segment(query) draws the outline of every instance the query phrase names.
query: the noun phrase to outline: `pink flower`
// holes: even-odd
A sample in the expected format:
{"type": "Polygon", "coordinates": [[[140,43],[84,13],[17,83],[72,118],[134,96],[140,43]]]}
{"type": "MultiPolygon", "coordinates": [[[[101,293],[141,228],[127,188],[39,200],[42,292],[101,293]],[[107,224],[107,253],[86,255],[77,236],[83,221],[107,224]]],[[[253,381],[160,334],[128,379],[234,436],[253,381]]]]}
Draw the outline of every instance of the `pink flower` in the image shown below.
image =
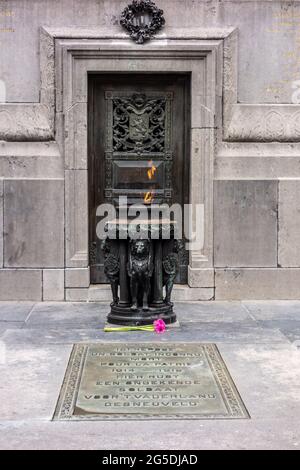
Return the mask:
{"type": "Polygon", "coordinates": [[[166,329],[166,325],[165,322],[161,319],[157,319],[159,320],[155,320],[154,323],[153,322],[155,332],[159,334],[163,333],[166,329]]]}

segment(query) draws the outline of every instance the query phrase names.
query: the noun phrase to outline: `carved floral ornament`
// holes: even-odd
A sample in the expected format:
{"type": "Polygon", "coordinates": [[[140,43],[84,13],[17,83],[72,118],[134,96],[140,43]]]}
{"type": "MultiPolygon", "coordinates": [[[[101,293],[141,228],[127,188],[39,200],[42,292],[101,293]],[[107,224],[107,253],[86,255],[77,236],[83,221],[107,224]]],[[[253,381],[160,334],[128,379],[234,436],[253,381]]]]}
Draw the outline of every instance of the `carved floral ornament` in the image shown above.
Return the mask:
{"type": "Polygon", "coordinates": [[[155,33],[163,27],[165,23],[165,19],[163,15],[163,10],[159,9],[152,0],[134,0],[131,4],[126,7],[122,13],[120,23],[128,32],[132,39],[138,44],[142,44],[153,37],[155,33]]]}

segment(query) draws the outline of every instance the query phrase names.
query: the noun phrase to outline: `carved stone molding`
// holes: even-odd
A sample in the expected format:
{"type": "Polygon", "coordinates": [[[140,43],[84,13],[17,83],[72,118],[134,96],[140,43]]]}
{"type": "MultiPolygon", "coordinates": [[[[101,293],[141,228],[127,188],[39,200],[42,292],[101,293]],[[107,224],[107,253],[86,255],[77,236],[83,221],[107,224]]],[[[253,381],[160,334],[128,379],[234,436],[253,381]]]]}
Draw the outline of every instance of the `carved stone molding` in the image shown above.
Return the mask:
{"type": "Polygon", "coordinates": [[[0,140],[9,141],[48,141],[53,139],[53,133],[50,126],[49,116],[46,107],[40,104],[0,104],[0,140]]]}
{"type": "Polygon", "coordinates": [[[52,135],[54,135],[54,127],[55,105],[55,54],[53,40],[53,36],[47,32],[43,27],[40,30],[40,102],[44,107],[46,111],[49,122],[49,126],[51,130],[52,135]]]}
{"type": "MultiPolygon", "coordinates": [[[[300,105],[260,104],[237,104],[237,77],[238,33],[235,28],[219,28],[179,29],[166,28],[154,37],[151,43],[159,45],[162,52],[168,43],[171,48],[174,41],[181,40],[190,45],[191,51],[194,46],[193,42],[197,40],[223,40],[223,52],[220,58],[223,70],[223,86],[219,91],[220,104],[217,114],[223,116],[223,140],[234,142],[252,141],[261,142],[273,141],[284,142],[288,141],[295,142],[300,141],[299,121],[300,111],[300,105]],[[221,107],[223,102],[223,112],[221,107]]],[[[55,95],[56,80],[55,73],[55,41],[59,39],[84,39],[88,40],[101,39],[111,44],[112,48],[118,48],[124,50],[133,46],[126,33],[107,29],[67,27],[68,28],[41,28],[40,39],[40,54],[41,94],[40,104],[0,104],[0,139],[15,141],[46,141],[54,138],[54,115],[55,103],[58,111],[60,96],[55,95]]],[[[148,44],[143,47],[143,53],[148,54],[148,44]]],[[[206,111],[205,105],[201,111],[206,111]]],[[[214,122],[213,126],[219,125],[214,122]]]]}
{"type": "Polygon", "coordinates": [[[239,31],[235,30],[224,39],[223,54],[223,121],[224,135],[226,139],[226,130],[231,121],[233,114],[233,107],[237,102],[238,89],[237,91],[238,84],[237,82],[238,72],[237,68],[238,60],[238,32],[239,31]]]}
{"type": "Polygon", "coordinates": [[[227,128],[226,135],[226,141],[234,141],[275,142],[273,141],[288,142],[300,142],[300,105],[252,105],[240,104],[232,106],[232,117],[227,128]]]}
{"type": "MultiPolygon", "coordinates": [[[[201,39],[223,40],[223,52],[219,59],[223,64],[223,88],[218,92],[221,99],[223,95],[223,111],[220,105],[217,111],[223,118],[220,123],[223,128],[223,140],[233,142],[251,141],[256,142],[269,142],[273,141],[284,142],[300,142],[300,105],[260,104],[249,105],[237,103],[238,72],[237,68],[238,54],[238,31],[234,28],[219,28],[179,29],[166,28],[163,32],[158,33],[153,39],[153,45],[165,39],[190,41],[192,49],[193,41],[201,39]]],[[[51,59],[48,63],[48,68],[43,68],[43,76],[47,77],[51,84],[51,67],[54,66],[52,61],[54,56],[54,38],[89,38],[124,40],[124,47],[128,42],[126,33],[119,32],[112,34],[111,30],[103,30],[79,28],[56,28],[46,29],[42,28],[41,38],[43,43],[42,50],[47,51],[47,55],[51,59]]],[[[54,102],[54,94],[49,94],[48,109],[52,109],[50,104],[54,102]]],[[[208,120],[207,110],[204,105],[199,111],[202,119],[204,111],[208,120]]],[[[217,116],[213,116],[212,127],[218,127],[217,116]]],[[[143,49],[147,54],[147,48],[143,49]]],[[[54,86],[49,88],[53,90],[54,86]]]]}

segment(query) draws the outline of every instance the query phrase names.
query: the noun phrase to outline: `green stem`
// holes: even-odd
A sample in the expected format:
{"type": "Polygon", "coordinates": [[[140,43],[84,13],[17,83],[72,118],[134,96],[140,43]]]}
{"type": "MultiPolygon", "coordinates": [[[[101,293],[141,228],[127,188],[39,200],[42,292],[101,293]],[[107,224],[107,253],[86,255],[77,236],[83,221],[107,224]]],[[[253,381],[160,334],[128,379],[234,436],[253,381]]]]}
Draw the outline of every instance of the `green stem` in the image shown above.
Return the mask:
{"type": "Polygon", "coordinates": [[[144,326],[137,326],[111,327],[105,327],[104,330],[106,332],[120,332],[137,331],[141,330],[142,331],[154,331],[154,329],[153,325],[146,325],[144,326]]]}

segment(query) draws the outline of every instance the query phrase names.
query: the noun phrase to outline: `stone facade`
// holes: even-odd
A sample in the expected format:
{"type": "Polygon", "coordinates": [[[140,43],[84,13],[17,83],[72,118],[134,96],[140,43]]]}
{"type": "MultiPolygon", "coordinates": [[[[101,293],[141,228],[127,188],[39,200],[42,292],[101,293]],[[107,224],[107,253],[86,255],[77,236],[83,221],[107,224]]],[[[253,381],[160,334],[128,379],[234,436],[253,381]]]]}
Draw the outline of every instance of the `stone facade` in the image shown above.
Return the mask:
{"type": "Polygon", "coordinates": [[[111,292],[107,286],[89,286],[88,224],[87,72],[187,72],[191,74],[191,202],[204,205],[204,248],[190,253],[189,286],[177,286],[174,295],[175,300],[246,299],[300,299],[299,275],[300,269],[300,211],[298,204],[300,193],[300,103],[297,97],[297,31],[300,14],[300,2],[241,1],[157,0],[157,4],[165,10],[166,26],[152,41],[142,46],[134,44],[118,24],[118,16],[127,2],[96,0],[63,0],[59,3],[48,0],[16,2],[8,0],[0,9],[1,37],[1,83],[6,89],[6,99],[0,105],[0,300],[91,301],[109,300],[111,292]]]}

